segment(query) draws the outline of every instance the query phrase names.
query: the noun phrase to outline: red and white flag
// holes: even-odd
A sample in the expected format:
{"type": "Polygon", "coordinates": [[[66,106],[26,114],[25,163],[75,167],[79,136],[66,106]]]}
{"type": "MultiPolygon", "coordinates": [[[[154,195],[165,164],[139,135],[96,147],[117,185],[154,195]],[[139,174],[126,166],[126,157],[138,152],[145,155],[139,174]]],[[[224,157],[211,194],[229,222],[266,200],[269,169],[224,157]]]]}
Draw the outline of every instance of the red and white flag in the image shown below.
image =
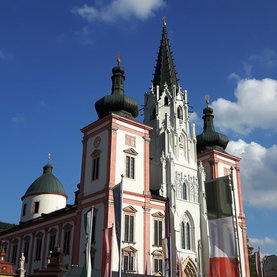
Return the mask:
{"type": "Polygon", "coordinates": [[[205,183],[206,190],[208,217],[210,240],[209,276],[210,277],[239,277],[239,272],[238,255],[236,247],[235,233],[232,206],[232,197],[229,176],[218,178],[205,183]]]}
{"type": "Polygon", "coordinates": [[[209,220],[210,243],[211,247],[210,251],[209,268],[209,277],[238,277],[239,275],[237,253],[235,246],[235,241],[233,221],[233,217],[223,217],[225,218],[220,218],[209,220]]]}
{"type": "Polygon", "coordinates": [[[111,265],[112,247],[112,228],[106,228],[108,229],[103,229],[102,236],[103,234],[103,246],[102,261],[102,265],[101,276],[104,277],[111,277],[111,265]]]}

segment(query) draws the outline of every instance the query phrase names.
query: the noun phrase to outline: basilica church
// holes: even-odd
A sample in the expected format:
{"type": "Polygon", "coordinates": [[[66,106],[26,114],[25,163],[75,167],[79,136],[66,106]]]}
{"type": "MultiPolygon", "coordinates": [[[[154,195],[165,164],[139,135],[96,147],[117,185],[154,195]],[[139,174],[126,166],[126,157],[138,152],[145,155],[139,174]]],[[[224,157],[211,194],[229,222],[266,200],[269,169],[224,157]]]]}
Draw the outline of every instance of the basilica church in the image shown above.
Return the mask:
{"type": "Polygon", "coordinates": [[[99,119],[82,128],[83,138],[81,176],[74,203],[67,203],[67,195],[52,165],[48,163],[42,168],[42,173],[26,190],[22,198],[22,208],[19,224],[0,233],[0,252],[5,254],[5,260],[14,265],[14,272],[19,267],[20,257],[24,256],[24,268],[27,276],[45,276],[38,273],[47,267],[52,252],[59,248],[63,256],[64,276],[84,276],[84,269],[89,270],[91,276],[157,276],[250,277],[248,259],[246,227],[240,176],[240,159],[225,152],[229,138],[215,131],[213,109],[207,104],[203,111],[203,132],[196,136],[195,125],[189,121],[188,91],[182,89],[176,74],[174,61],[168,37],[166,21],[162,27],[162,34],[151,87],[144,97],[144,123],[135,120],[138,115],[138,103],[124,91],[125,71],[118,58],[118,64],[112,68],[112,87],[110,95],[105,95],[94,104],[99,119]],[[115,197],[115,189],[120,188],[120,198],[115,197]]]}

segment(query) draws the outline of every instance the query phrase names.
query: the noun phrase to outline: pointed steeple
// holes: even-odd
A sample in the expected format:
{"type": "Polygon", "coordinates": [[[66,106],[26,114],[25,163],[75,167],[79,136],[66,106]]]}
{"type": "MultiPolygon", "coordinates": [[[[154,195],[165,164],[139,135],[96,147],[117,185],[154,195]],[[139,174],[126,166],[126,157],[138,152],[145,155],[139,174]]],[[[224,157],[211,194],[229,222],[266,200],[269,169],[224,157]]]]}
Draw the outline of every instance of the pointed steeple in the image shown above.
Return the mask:
{"type": "Polygon", "coordinates": [[[153,80],[153,84],[154,88],[158,85],[162,89],[166,82],[168,86],[176,85],[177,86],[178,85],[178,81],[177,74],[175,70],[175,66],[173,57],[172,56],[172,52],[170,48],[166,26],[166,22],[164,21],[163,23],[162,36],[159,49],[155,71],[153,80]]]}

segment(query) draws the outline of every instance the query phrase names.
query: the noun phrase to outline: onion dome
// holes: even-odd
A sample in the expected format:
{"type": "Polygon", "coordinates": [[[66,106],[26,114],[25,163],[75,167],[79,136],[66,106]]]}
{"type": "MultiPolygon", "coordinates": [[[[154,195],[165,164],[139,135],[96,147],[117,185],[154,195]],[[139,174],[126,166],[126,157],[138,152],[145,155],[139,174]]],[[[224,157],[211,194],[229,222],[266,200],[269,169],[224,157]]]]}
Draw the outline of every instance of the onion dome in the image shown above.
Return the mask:
{"type": "Polygon", "coordinates": [[[95,104],[95,106],[99,119],[104,117],[109,114],[114,113],[127,118],[132,119],[136,118],[138,115],[138,108],[137,101],[134,99],[125,95],[124,92],[124,82],[125,78],[124,73],[125,73],[124,68],[119,65],[119,58],[118,61],[118,66],[113,67],[112,72],[113,74],[111,78],[112,80],[112,84],[111,95],[107,95],[98,100],[95,104]]]}
{"type": "Polygon", "coordinates": [[[225,150],[229,141],[227,136],[226,136],[215,131],[213,121],[214,117],[213,113],[213,109],[210,107],[206,107],[203,111],[204,116],[202,117],[204,121],[204,124],[203,133],[197,136],[197,151],[198,155],[199,153],[211,150],[216,150],[220,151],[225,152],[225,150]]]}
{"type": "Polygon", "coordinates": [[[49,164],[48,164],[43,167],[43,174],[33,182],[27,190],[24,196],[22,197],[24,198],[31,195],[44,194],[57,194],[62,195],[67,197],[64,190],[63,186],[59,180],[52,174],[53,166],[49,164]]]}

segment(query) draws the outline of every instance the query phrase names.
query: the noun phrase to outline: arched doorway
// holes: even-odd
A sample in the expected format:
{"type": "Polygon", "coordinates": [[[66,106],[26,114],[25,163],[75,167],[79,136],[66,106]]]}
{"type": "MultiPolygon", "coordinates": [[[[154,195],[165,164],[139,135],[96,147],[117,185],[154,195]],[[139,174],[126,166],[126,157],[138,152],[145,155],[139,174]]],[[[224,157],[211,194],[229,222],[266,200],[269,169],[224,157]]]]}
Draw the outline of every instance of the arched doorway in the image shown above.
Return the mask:
{"type": "Polygon", "coordinates": [[[184,277],[197,277],[197,268],[195,264],[191,258],[190,257],[186,257],[188,258],[183,262],[182,266],[183,274],[184,272],[184,277]]]}

